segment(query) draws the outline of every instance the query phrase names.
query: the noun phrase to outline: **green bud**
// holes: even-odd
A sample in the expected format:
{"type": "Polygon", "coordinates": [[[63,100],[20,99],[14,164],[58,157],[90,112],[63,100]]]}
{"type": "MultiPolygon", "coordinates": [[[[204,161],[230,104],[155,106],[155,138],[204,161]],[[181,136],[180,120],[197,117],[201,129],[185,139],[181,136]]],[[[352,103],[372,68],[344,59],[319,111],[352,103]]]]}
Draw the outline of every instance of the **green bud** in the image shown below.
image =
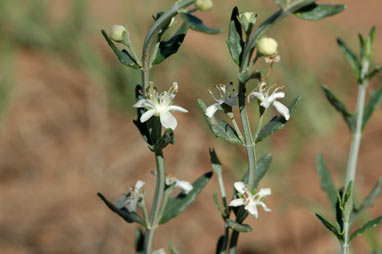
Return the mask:
{"type": "Polygon", "coordinates": [[[117,42],[122,42],[124,39],[124,33],[128,31],[127,30],[125,26],[119,25],[115,25],[111,27],[110,35],[111,39],[117,42]]]}
{"type": "Polygon", "coordinates": [[[210,11],[212,9],[213,5],[213,4],[212,0],[196,0],[195,3],[195,4],[197,8],[198,9],[202,11],[210,11]]]}
{"type": "Polygon", "coordinates": [[[258,41],[257,46],[258,52],[265,56],[272,56],[277,54],[278,52],[278,44],[276,40],[272,38],[263,37],[263,38],[258,41]]]}
{"type": "Polygon", "coordinates": [[[239,14],[238,18],[242,26],[247,33],[249,33],[252,28],[252,27],[255,23],[257,18],[257,14],[256,14],[252,12],[246,12],[239,14]]]}

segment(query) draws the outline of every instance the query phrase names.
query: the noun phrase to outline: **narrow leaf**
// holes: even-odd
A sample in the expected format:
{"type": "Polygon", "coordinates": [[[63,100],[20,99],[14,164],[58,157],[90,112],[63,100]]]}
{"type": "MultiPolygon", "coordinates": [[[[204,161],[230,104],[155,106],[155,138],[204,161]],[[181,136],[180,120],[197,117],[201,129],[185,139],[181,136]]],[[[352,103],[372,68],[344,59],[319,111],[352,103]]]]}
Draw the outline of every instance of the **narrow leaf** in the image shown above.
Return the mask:
{"type": "Polygon", "coordinates": [[[321,215],[319,213],[315,213],[316,216],[326,228],[332,232],[340,241],[343,241],[343,237],[341,233],[339,232],[338,231],[337,227],[336,227],[325,218],[321,215]]]}
{"type": "Polygon", "coordinates": [[[130,212],[125,208],[118,209],[115,205],[104,197],[101,193],[97,193],[97,194],[110,210],[111,210],[117,214],[129,223],[137,222],[138,223],[145,227],[145,223],[142,219],[138,214],[134,212],[130,212]]]}
{"type": "Polygon", "coordinates": [[[134,69],[138,69],[139,67],[139,66],[135,60],[129,53],[129,52],[124,49],[121,51],[118,49],[109,37],[107,33],[103,30],[102,29],[102,33],[108,44],[111,48],[115,54],[118,58],[121,63],[125,65],[134,69]]]}
{"type": "Polygon", "coordinates": [[[228,219],[227,218],[226,222],[229,227],[236,231],[241,232],[248,232],[252,231],[252,229],[249,225],[245,224],[241,224],[232,220],[228,219]]]}
{"type": "Polygon", "coordinates": [[[242,50],[244,45],[244,43],[242,39],[242,29],[238,20],[238,16],[239,14],[238,9],[239,8],[235,7],[232,12],[231,18],[229,26],[228,38],[226,42],[228,46],[229,50],[229,51],[234,62],[238,65],[240,65],[241,59],[242,50]]]}
{"type": "Polygon", "coordinates": [[[351,234],[349,241],[353,240],[356,237],[362,234],[367,230],[373,227],[375,227],[380,223],[382,222],[382,216],[380,216],[376,218],[372,220],[371,220],[362,226],[358,228],[355,232],[351,234]]]}
{"type": "Polygon", "coordinates": [[[203,21],[196,17],[188,13],[181,13],[180,16],[184,21],[184,22],[188,24],[191,29],[197,31],[208,34],[215,34],[219,33],[223,31],[223,29],[221,29],[211,28],[204,25],[203,21]]]}
{"type": "Polygon", "coordinates": [[[329,102],[337,111],[341,113],[351,132],[353,133],[355,129],[355,119],[353,114],[348,111],[344,103],[325,85],[322,85],[322,88],[326,97],[329,102]]]}
{"type": "Polygon", "coordinates": [[[320,177],[321,187],[326,193],[328,197],[331,206],[335,211],[336,207],[337,197],[337,192],[331,176],[327,166],[324,160],[322,153],[319,153],[317,156],[316,165],[319,177],[320,177]]]}
{"type": "Polygon", "coordinates": [[[312,4],[306,6],[294,12],[293,14],[299,18],[306,20],[311,20],[316,21],[342,12],[346,7],[345,5],[333,5],[329,4],[321,5],[317,5],[316,3],[312,3],[312,4]]]}
{"type": "Polygon", "coordinates": [[[210,160],[212,165],[213,171],[217,174],[221,174],[222,170],[222,165],[215,151],[213,148],[209,150],[210,156],[210,160]]]}
{"type": "Polygon", "coordinates": [[[135,240],[135,248],[137,253],[139,254],[143,253],[144,249],[144,233],[141,228],[138,228],[135,232],[135,236],[134,234],[135,240]]]}
{"type": "Polygon", "coordinates": [[[254,188],[258,188],[257,187],[260,181],[263,177],[267,171],[271,163],[272,159],[272,154],[268,153],[269,154],[266,154],[259,159],[256,164],[256,175],[254,183],[254,188]]]}
{"type": "Polygon", "coordinates": [[[242,140],[241,140],[236,132],[233,127],[232,127],[226,122],[222,120],[219,120],[215,117],[214,116],[210,118],[206,115],[206,108],[207,108],[204,102],[200,99],[198,99],[198,102],[201,108],[207,122],[211,130],[216,137],[222,138],[229,142],[233,144],[240,145],[244,144],[242,140]]]}
{"type": "Polygon", "coordinates": [[[176,32],[169,40],[165,41],[161,41],[159,45],[159,50],[158,48],[157,54],[152,64],[154,65],[160,63],[173,54],[177,52],[183,42],[189,27],[187,23],[183,23],[179,29],[176,32]]]}
{"type": "Polygon", "coordinates": [[[213,197],[215,207],[216,207],[223,218],[224,218],[225,215],[223,211],[218,202],[217,192],[214,192],[213,197]]]}
{"type": "Polygon", "coordinates": [[[219,254],[225,254],[225,252],[227,240],[223,234],[222,236],[220,236],[218,241],[217,243],[216,252],[214,253],[219,254]]]}
{"type": "MultiPolygon", "coordinates": [[[[256,144],[257,143],[261,141],[266,137],[277,131],[278,131],[285,127],[287,120],[282,116],[276,116],[270,120],[261,130],[256,140],[256,144]]],[[[296,106],[299,102],[301,98],[299,95],[298,97],[294,99],[292,103],[288,106],[289,111],[291,115],[294,111],[296,106]]]]}
{"type": "Polygon", "coordinates": [[[368,103],[365,107],[363,118],[362,126],[362,130],[365,128],[374,111],[377,109],[382,100],[382,88],[380,87],[375,91],[371,91],[370,93],[370,97],[368,103]]]}
{"type": "Polygon", "coordinates": [[[162,224],[179,215],[194,201],[198,195],[209,181],[213,174],[212,172],[209,172],[200,177],[192,184],[193,188],[188,194],[180,193],[177,197],[169,199],[166,206],[163,214],[160,220],[159,224],[162,224]]]}
{"type": "Polygon", "coordinates": [[[356,56],[355,55],[341,39],[337,38],[337,42],[339,46],[346,58],[348,62],[353,70],[354,73],[357,78],[358,82],[360,80],[361,66],[356,56]]]}
{"type": "Polygon", "coordinates": [[[359,207],[354,209],[352,215],[352,221],[364,210],[369,207],[372,207],[374,204],[377,198],[377,197],[381,195],[382,181],[382,180],[380,177],[374,187],[359,207]]]}
{"type": "Polygon", "coordinates": [[[377,74],[381,73],[382,71],[382,66],[376,66],[378,67],[374,67],[367,75],[367,79],[370,80],[377,74]]]}

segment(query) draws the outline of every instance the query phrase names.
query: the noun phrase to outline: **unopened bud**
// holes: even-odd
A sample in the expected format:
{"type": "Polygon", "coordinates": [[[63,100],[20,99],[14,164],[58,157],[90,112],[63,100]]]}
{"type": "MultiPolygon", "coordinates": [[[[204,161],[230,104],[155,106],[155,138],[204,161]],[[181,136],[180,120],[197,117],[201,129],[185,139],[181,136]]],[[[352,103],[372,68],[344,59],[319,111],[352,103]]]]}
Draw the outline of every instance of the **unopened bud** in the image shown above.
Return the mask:
{"type": "Polygon", "coordinates": [[[198,9],[202,11],[210,11],[212,9],[213,5],[213,4],[212,0],[196,0],[195,4],[197,8],[198,9]]]}
{"type": "Polygon", "coordinates": [[[127,31],[126,27],[125,27],[121,25],[115,25],[111,27],[110,35],[111,39],[117,42],[120,42],[124,40],[124,32],[128,32],[127,31]]]}
{"type": "Polygon", "coordinates": [[[272,56],[277,54],[278,52],[278,44],[276,40],[272,38],[269,38],[265,37],[261,39],[260,39],[257,44],[257,48],[260,53],[266,56],[272,56]]]}
{"type": "Polygon", "coordinates": [[[238,18],[242,26],[246,32],[251,32],[249,31],[251,27],[252,26],[255,24],[257,18],[257,14],[256,14],[252,12],[246,12],[239,14],[238,18]]]}

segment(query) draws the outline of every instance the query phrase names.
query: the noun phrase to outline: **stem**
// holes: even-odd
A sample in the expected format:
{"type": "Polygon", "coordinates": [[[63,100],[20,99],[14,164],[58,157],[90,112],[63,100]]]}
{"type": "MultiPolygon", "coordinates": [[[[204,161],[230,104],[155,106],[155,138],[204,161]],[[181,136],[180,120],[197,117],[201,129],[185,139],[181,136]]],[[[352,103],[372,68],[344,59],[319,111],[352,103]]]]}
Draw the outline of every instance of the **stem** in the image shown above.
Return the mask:
{"type": "Polygon", "coordinates": [[[233,125],[236,132],[237,133],[240,140],[244,141],[244,139],[242,135],[241,131],[236,121],[232,112],[231,112],[227,114],[229,117],[233,125]]]}
{"type": "Polygon", "coordinates": [[[341,244],[341,254],[348,254],[349,252],[349,235],[350,223],[347,221],[345,221],[344,224],[344,240],[341,244]]]}
{"type": "Polygon", "coordinates": [[[158,150],[155,154],[156,158],[157,174],[157,180],[155,193],[153,203],[150,214],[150,227],[149,225],[146,231],[144,246],[144,254],[152,254],[152,248],[154,236],[155,231],[158,225],[159,216],[161,208],[163,198],[163,194],[165,185],[165,172],[163,152],[158,150]]]}

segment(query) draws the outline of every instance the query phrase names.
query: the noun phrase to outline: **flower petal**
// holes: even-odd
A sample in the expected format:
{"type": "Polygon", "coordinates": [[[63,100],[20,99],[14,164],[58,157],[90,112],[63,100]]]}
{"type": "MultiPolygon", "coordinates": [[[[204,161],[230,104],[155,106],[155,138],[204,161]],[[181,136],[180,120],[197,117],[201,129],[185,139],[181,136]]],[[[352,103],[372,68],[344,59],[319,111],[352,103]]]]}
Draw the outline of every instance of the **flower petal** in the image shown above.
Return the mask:
{"type": "Polygon", "coordinates": [[[162,111],[160,114],[160,121],[163,127],[167,129],[167,128],[171,128],[173,131],[177,126],[177,122],[176,118],[172,115],[170,111],[162,111]]]}
{"type": "Polygon", "coordinates": [[[265,203],[261,201],[257,201],[257,204],[263,207],[263,210],[267,212],[271,212],[271,209],[268,208],[265,203]]]}
{"type": "Polygon", "coordinates": [[[127,199],[127,210],[130,212],[134,212],[136,210],[137,200],[134,198],[131,198],[127,199]]]}
{"type": "Polygon", "coordinates": [[[244,199],[240,198],[239,199],[235,199],[230,202],[229,206],[237,207],[238,206],[244,205],[244,199]]]}
{"type": "Polygon", "coordinates": [[[284,98],[285,97],[285,93],[283,92],[278,92],[274,93],[268,98],[273,101],[274,100],[281,98],[284,98]]]}
{"type": "Polygon", "coordinates": [[[258,92],[252,92],[250,95],[250,97],[254,97],[260,100],[261,101],[263,101],[265,98],[263,94],[264,93],[258,92]]]}
{"type": "Polygon", "coordinates": [[[115,201],[115,207],[119,209],[121,209],[125,207],[127,203],[128,199],[125,198],[120,200],[115,201]]]}
{"type": "Polygon", "coordinates": [[[144,186],[145,182],[140,180],[138,180],[135,185],[135,189],[136,193],[137,191],[141,191],[139,190],[144,186]]]}
{"type": "Polygon", "coordinates": [[[290,117],[289,110],[286,106],[281,103],[277,101],[274,101],[273,105],[282,116],[287,120],[289,120],[290,117]]]}
{"type": "Polygon", "coordinates": [[[258,217],[258,213],[257,208],[255,204],[251,205],[249,205],[245,206],[245,208],[248,212],[249,213],[255,218],[257,219],[258,217]]]}
{"type": "Polygon", "coordinates": [[[271,194],[271,189],[269,188],[263,188],[259,190],[256,194],[257,195],[261,198],[260,199],[266,196],[272,195],[271,194]]]}
{"type": "Polygon", "coordinates": [[[151,109],[142,114],[141,118],[140,119],[141,122],[143,123],[150,119],[155,113],[156,111],[153,109],[151,109]]]}
{"type": "Polygon", "coordinates": [[[138,102],[133,105],[133,107],[138,108],[144,107],[144,105],[143,105],[146,101],[146,99],[142,99],[138,101],[138,102]]]}
{"type": "Polygon", "coordinates": [[[214,103],[216,104],[213,104],[206,109],[206,114],[209,118],[213,117],[213,116],[216,112],[218,109],[220,105],[219,103],[214,103]]]}
{"type": "Polygon", "coordinates": [[[192,184],[188,183],[190,182],[178,180],[176,182],[176,187],[180,188],[181,189],[183,193],[188,194],[193,188],[192,184]]]}
{"type": "Polygon", "coordinates": [[[239,181],[240,182],[236,182],[235,181],[234,186],[238,193],[242,194],[246,192],[247,190],[247,189],[244,183],[239,181]]]}
{"type": "Polygon", "coordinates": [[[186,113],[189,111],[179,106],[172,105],[167,108],[172,111],[176,111],[186,113]]]}

